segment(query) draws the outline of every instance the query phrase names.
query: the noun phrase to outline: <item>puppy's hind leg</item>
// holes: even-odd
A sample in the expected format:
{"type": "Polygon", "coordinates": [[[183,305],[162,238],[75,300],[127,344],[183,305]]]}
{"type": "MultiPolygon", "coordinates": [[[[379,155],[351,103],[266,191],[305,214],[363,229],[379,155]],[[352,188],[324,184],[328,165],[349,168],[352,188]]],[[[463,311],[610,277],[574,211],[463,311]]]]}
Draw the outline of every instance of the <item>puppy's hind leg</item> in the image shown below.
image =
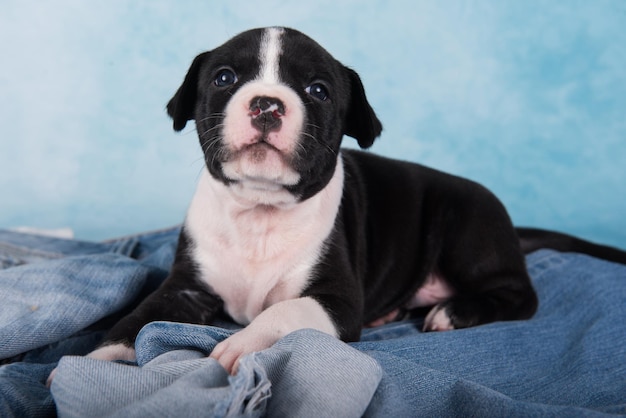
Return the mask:
{"type": "Polygon", "coordinates": [[[453,291],[451,297],[437,303],[426,319],[424,330],[429,331],[465,328],[497,321],[518,320],[528,319],[535,313],[538,301],[526,268],[525,260],[519,244],[519,240],[504,206],[498,201],[496,197],[485,189],[468,184],[469,192],[462,193],[445,214],[440,223],[435,224],[439,227],[440,242],[435,249],[434,269],[453,291]]]}
{"type": "Polygon", "coordinates": [[[498,321],[530,319],[536,310],[537,300],[534,290],[529,286],[523,286],[526,281],[524,278],[505,281],[512,286],[493,290],[489,290],[482,293],[467,293],[459,292],[450,299],[434,306],[425,318],[423,331],[443,331],[470,327],[498,321]]]}

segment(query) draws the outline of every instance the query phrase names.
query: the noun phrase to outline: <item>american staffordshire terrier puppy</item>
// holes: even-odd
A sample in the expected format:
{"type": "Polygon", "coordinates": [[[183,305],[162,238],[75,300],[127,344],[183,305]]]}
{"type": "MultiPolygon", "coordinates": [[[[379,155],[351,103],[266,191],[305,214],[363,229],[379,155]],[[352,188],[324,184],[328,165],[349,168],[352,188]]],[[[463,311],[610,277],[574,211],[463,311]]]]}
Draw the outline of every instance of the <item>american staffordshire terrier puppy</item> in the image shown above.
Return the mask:
{"type": "Polygon", "coordinates": [[[220,46],[195,58],[182,84],[166,108],[178,132],[194,119],[205,162],[205,166],[182,228],[176,258],[170,274],[161,287],[111,329],[103,345],[88,356],[96,358],[134,360],[134,340],[142,327],[153,320],[211,324],[216,316],[224,314],[246,327],[217,345],[211,355],[232,373],[242,355],[265,349],[290,332],[312,327],[348,342],[358,340],[363,326],[385,324],[416,308],[430,308],[423,325],[423,331],[445,331],[499,321],[528,319],[534,314],[538,302],[526,269],[518,233],[532,238],[524,244],[528,251],[540,246],[545,233],[533,230],[515,230],[503,205],[492,193],[477,183],[413,163],[399,161],[340,147],[344,136],[354,137],[361,148],[369,148],[383,128],[367,100],[360,78],[306,35],[288,28],[275,27],[246,31],[220,46]]]}

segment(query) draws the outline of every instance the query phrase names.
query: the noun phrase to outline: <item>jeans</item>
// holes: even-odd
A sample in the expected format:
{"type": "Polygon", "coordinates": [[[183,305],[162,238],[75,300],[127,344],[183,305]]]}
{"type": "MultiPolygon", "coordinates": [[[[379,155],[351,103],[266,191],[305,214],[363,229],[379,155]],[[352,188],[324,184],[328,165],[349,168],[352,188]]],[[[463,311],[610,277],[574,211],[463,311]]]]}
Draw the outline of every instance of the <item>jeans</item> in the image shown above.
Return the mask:
{"type": "Polygon", "coordinates": [[[230,376],[213,360],[206,357],[215,344],[237,330],[232,323],[214,327],[158,322],[146,325],[137,337],[137,364],[105,362],[81,357],[96,346],[106,330],[124,311],[135,305],[163,280],[174,258],[178,228],[100,243],[54,239],[0,231],[0,321],[0,357],[6,364],[0,367],[0,416],[216,416],[524,416],[587,416],[626,415],[626,327],[626,267],[579,255],[542,250],[527,256],[527,262],[541,305],[532,320],[495,323],[469,329],[435,333],[420,333],[421,317],[364,330],[360,342],[347,344],[313,330],[299,330],[287,336],[266,350],[243,357],[237,376],[230,376]],[[59,362],[51,391],[45,387],[45,378],[59,362]]]}

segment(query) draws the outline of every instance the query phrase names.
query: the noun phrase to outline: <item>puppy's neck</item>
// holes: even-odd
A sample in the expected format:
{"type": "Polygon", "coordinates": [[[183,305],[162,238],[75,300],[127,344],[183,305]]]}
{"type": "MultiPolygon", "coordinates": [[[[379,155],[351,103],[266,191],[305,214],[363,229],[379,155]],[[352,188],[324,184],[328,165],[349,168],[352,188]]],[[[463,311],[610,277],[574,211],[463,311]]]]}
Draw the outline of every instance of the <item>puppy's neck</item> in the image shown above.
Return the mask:
{"type": "MultiPolygon", "coordinates": [[[[288,210],[298,204],[298,198],[286,190],[283,185],[275,183],[248,179],[235,182],[227,185],[214,179],[209,175],[208,181],[210,182],[211,191],[222,203],[232,205],[231,210],[243,210],[241,211],[256,210],[264,211],[271,210],[288,210]]],[[[205,176],[209,174],[205,172],[205,176]]]]}
{"type": "Polygon", "coordinates": [[[344,175],[342,160],[339,156],[334,175],[324,189],[312,197],[300,202],[286,190],[258,185],[236,183],[227,185],[211,176],[207,170],[203,172],[188,212],[185,224],[188,232],[197,237],[221,243],[222,247],[231,247],[234,252],[246,252],[240,256],[250,259],[269,259],[297,244],[299,237],[320,235],[320,239],[324,240],[331,230],[342,198],[344,175]]]}

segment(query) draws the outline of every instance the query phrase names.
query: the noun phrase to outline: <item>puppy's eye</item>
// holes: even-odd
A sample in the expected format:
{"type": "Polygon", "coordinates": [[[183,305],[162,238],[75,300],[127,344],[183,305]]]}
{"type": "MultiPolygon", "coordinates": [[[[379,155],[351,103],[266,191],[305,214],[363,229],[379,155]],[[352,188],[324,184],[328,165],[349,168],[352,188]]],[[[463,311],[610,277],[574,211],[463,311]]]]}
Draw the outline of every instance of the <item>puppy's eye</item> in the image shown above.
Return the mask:
{"type": "Polygon", "coordinates": [[[325,101],[329,99],[329,95],[328,90],[325,86],[320,83],[313,83],[305,89],[306,93],[317,99],[321,101],[325,101]]]}
{"type": "Polygon", "coordinates": [[[231,85],[237,83],[237,76],[232,70],[228,69],[223,69],[218,72],[214,82],[217,87],[223,87],[231,85]]]}

